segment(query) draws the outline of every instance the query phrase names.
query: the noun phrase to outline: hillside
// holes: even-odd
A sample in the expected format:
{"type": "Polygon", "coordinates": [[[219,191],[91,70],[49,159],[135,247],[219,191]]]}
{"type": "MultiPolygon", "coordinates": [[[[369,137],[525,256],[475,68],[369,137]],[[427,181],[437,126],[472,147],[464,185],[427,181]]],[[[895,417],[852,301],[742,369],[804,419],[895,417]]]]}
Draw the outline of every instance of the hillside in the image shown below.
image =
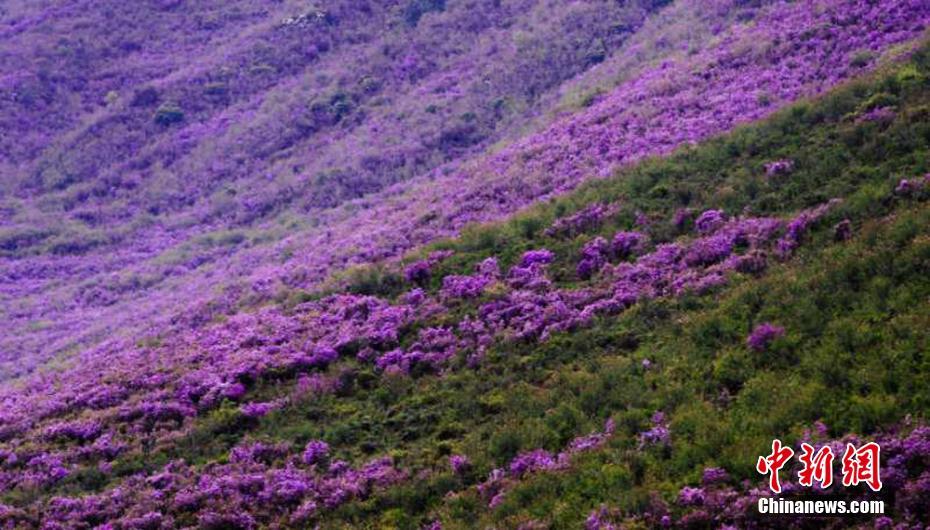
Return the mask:
{"type": "MultiPolygon", "coordinates": [[[[11,3],[0,8],[0,128],[1,315],[8,323],[0,337],[0,528],[588,528],[917,528],[930,524],[930,392],[930,53],[925,32],[930,12],[922,2],[574,2],[340,2],[196,3],[175,0],[138,3],[11,3]],[[776,437],[793,446],[881,442],[887,518],[766,518],[754,510],[766,491],[754,464],[776,437]]],[[[814,494],[867,499],[868,489],[837,486],[814,494]]],[[[798,490],[795,474],[782,473],[789,492],[798,490]]]]}
{"type": "Polygon", "coordinates": [[[7,164],[0,249],[3,268],[0,311],[12,330],[0,338],[0,359],[9,378],[60,355],[121,338],[112,348],[124,349],[142,333],[159,333],[181,320],[180,330],[270,298],[287,289],[311,287],[348,264],[393,258],[416,246],[458,232],[466,223],[493,220],[629,162],[718,134],[874,66],[883,53],[920,34],[928,20],[922,1],[869,3],[830,1],[815,9],[800,3],[707,2],[576,3],[569,9],[552,9],[545,3],[451,3],[442,10],[418,1],[409,4],[424,14],[412,25],[402,5],[335,4],[319,12],[285,2],[261,9],[198,3],[199,14],[180,3],[135,4],[71,11],[88,20],[45,13],[13,19],[8,56],[35,48],[32,66],[17,69],[18,61],[8,61],[6,115],[20,124],[4,125],[5,137],[22,147],[45,118],[66,119],[40,150],[2,152],[7,164]],[[52,59],[66,62],[41,38],[50,31],[79,36],[112,24],[110,51],[122,41],[138,41],[126,19],[151,21],[135,30],[155,35],[152,45],[116,58],[87,51],[88,67],[59,72],[52,59]],[[21,94],[41,79],[41,65],[60,74],[67,97],[47,97],[67,107],[54,112],[21,94]],[[422,57],[412,74],[403,64],[422,57]],[[296,54],[294,47],[328,51],[296,54]],[[178,58],[189,55],[202,58],[192,64],[178,58]],[[472,20],[476,12],[501,14],[472,20]]]}

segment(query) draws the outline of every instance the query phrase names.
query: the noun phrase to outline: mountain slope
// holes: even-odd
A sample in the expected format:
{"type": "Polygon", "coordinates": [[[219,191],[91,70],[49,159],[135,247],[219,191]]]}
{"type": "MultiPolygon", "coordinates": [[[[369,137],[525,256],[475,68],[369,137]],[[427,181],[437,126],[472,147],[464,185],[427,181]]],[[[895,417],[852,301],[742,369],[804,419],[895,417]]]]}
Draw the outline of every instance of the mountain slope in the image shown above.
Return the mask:
{"type": "MultiPolygon", "coordinates": [[[[469,222],[493,220],[626,163],[728,130],[875,65],[884,51],[919,34],[928,16],[922,2],[827,2],[823,4],[731,2],[627,3],[577,3],[560,10],[546,3],[416,3],[401,5],[334,4],[322,10],[285,2],[254,11],[203,5],[204,15],[185,18],[186,3],[158,3],[156,20],[217,27],[213,38],[231,41],[185,44],[210,51],[192,65],[180,61],[132,82],[103,107],[88,111],[36,156],[15,155],[13,188],[4,199],[2,311],[11,328],[0,340],[6,378],[95,345],[123,351],[141,335],[175,333],[272,298],[286,289],[311,287],[345,265],[393,258],[422,243],[453,234],[469,222]],[[560,98],[589,106],[572,115],[546,114],[560,98]],[[498,12],[501,28],[475,18],[476,12],[498,12]],[[510,146],[485,153],[498,140],[510,146]]],[[[84,105],[108,99],[102,88],[78,75],[89,87],[84,105]]],[[[115,26],[132,13],[84,10],[115,26]]],[[[152,49],[172,50],[177,37],[152,29],[162,39],[152,49]]],[[[59,23],[48,15],[16,27],[59,23]]],[[[146,48],[119,59],[134,63],[146,48]]],[[[22,30],[10,42],[38,35],[22,30]]]]}
{"type": "Polygon", "coordinates": [[[495,224],[477,225],[391,265],[362,267],[333,280],[330,293],[293,290],[281,304],[231,316],[178,335],[155,337],[126,351],[88,350],[67,369],[34,374],[3,393],[3,518],[11,526],[92,527],[107,520],[126,527],[218,527],[296,526],[416,528],[439,520],[447,528],[500,527],[607,528],[610,524],[765,527],[776,525],[750,516],[759,478],[751,466],[772,440],[880,439],[894,458],[884,461],[898,521],[925,525],[927,463],[927,362],[930,165],[930,51],[924,46],[910,58],[809,102],[795,104],[764,121],[661,158],[650,158],[495,224]]]}

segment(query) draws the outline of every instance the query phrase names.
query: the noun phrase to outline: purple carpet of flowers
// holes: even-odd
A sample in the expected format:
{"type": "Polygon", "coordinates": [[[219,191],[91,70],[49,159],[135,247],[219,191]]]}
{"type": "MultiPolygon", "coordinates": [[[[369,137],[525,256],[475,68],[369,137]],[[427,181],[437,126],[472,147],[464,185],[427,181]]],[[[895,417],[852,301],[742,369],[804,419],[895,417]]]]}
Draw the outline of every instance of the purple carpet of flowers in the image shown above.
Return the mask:
{"type": "MultiPolygon", "coordinates": [[[[130,477],[118,487],[101,494],[75,498],[53,497],[44,510],[42,528],[53,529],[98,528],[171,528],[185,526],[182,521],[196,523],[196,527],[210,529],[257,528],[260,521],[276,520],[282,523],[298,526],[310,520],[322,510],[330,510],[353,499],[364,498],[376,488],[384,488],[405,479],[404,473],[393,466],[390,458],[376,459],[355,469],[342,461],[303,463],[285,447],[257,443],[249,446],[233,448],[226,464],[211,465],[208,469],[196,470],[180,462],[172,462],[153,475],[130,477]]],[[[0,524],[5,528],[20,528],[31,519],[20,510],[0,505],[0,524]]]]}
{"type": "MultiPolygon", "coordinates": [[[[299,305],[290,313],[274,308],[237,315],[222,323],[201,327],[159,346],[130,349],[115,357],[106,350],[85,353],[74,367],[33,378],[26,386],[2,394],[0,485],[1,489],[51,487],[73,473],[92,466],[107,474],[114,459],[147,445],[169,444],[189,430],[193,422],[228,402],[240,403],[235,420],[245,426],[310,394],[336,392],[340,375],[323,375],[323,369],[344,357],[352,357],[391,377],[437,373],[480,365],[489,346],[497,341],[546,341],[552,334],[587,327],[600,315],[615,314],[644,299],[702,293],[726,283],[729,274],[761,272],[779,241],[789,236],[801,244],[805,233],[836,201],[787,219],[729,216],[720,211],[704,212],[697,219],[719,219],[712,223],[700,223],[689,236],[650,249],[646,232],[633,237],[643,253],[621,257],[602,238],[597,245],[585,245],[581,261],[597,254],[600,265],[583,288],[557,288],[546,274],[554,255],[546,249],[529,250],[505,275],[492,257],[478,264],[474,275],[445,277],[437,297],[428,295],[411,279],[411,291],[395,303],[372,296],[339,294],[299,305]],[[286,394],[272,402],[250,401],[250,389],[258,382],[272,377],[286,394]],[[472,304],[476,310],[452,325],[434,326],[429,323],[463,304],[472,304]]],[[[405,474],[382,459],[355,472],[329,460],[325,442],[309,443],[301,453],[286,447],[253,446],[234,449],[228,465],[193,468],[181,463],[171,464],[182,485],[254,479],[248,495],[234,498],[232,510],[240,516],[266,522],[284,517],[270,508],[253,508],[254,501],[283,498],[281,510],[312,514],[368,492],[371,486],[396,481],[405,474]],[[331,489],[348,481],[345,491],[331,489]]],[[[142,474],[97,499],[53,499],[74,509],[41,508],[43,521],[65,524],[89,509],[83,503],[106,507],[104,513],[85,517],[122,520],[141,516],[139,505],[170,518],[179,509],[175,497],[186,489],[159,490],[142,474]],[[160,491],[155,505],[139,500],[160,491]]],[[[537,471],[563,467],[566,456],[537,451],[522,455],[498,475],[515,478],[537,471]]],[[[641,435],[641,447],[669,444],[671,435],[661,411],[653,416],[653,428],[641,435]]],[[[188,502],[183,508],[207,519],[223,512],[210,502],[188,502]]],[[[566,455],[599,445],[604,434],[576,440],[566,450],[566,455]]],[[[462,471],[464,462],[457,460],[450,464],[462,471]]],[[[632,232],[619,232],[619,239],[626,240],[632,232]]]]}
{"type": "MultiPolygon", "coordinates": [[[[115,191],[77,188],[61,200],[74,205],[73,213],[93,227],[133,217],[134,209],[123,197],[137,187],[157,196],[157,168],[177,163],[179,190],[153,200],[169,211],[188,197],[196,204],[166,224],[159,221],[160,206],[139,219],[131,233],[87,237],[77,227],[60,246],[60,256],[29,255],[29,245],[48,238],[41,232],[16,232],[14,247],[26,245],[22,257],[2,256],[2,304],[10,332],[0,337],[0,362],[7,377],[39,365],[58,352],[77,347],[89,353],[96,347],[123,350],[141,335],[183,331],[230,312],[244,300],[270,299],[279,288],[314,286],[330,273],[351,264],[394,257],[426,241],[453,234],[468,222],[494,220],[540,199],[569,190],[590,177],[609,174],[614,167],[689,144],[766,115],[800,97],[816,94],[870,67],[886,49],[919,35],[930,17],[922,0],[865,2],[831,0],[816,4],[777,2],[750,9],[749,21],[718,24],[712,39],[697,44],[696,54],[670,54],[657,64],[631,64],[636,74],[605,93],[579,113],[561,117],[492,155],[475,155],[468,150],[468,128],[423,136],[446,138],[449,153],[434,156],[427,140],[418,147],[384,145],[386,138],[409,138],[410,123],[387,116],[381,106],[349,134],[335,125],[346,122],[336,95],[317,116],[296,117],[290,107],[304,102],[287,100],[282,120],[260,118],[270,104],[259,91],[275,85],[275,93],[301,95],[317,82],[300,73],[309,62],[348,75],[344,54],[326,54],[325,49],[343,49],[342,32],[364,39],[370,27],[325,26],[333,21],[359,21],[359,3],[341,3],[319,13],[277,13],[240,6],[240,20],[256,22],[262,45],[223,30],[226,41],[213,43],[249,75],[212,81],[213,63],[198,64],[153,93],[117,94],[113,117],[80,136],[84,158],[38,167],[28,162],[48,137],[30,137],[16,158],[17,174],[41,174],[49,189],[72,185],[65,172],[82,183],[95,173],[95,161],[118,151],[120,163],[106,169],[115,191]],[[107,131],[133,125],[154,136],[141,162],[128,157],[138,139],[129,135],[119,147],[94,141],[107,131]],[[296,225],[287,237],[274,236],[276,224],[264,217],[278,205],[312,213],[312,226],[296,225]],[[299,175],[284,177],[282,167],[266,167],[245,154],[300,151],[329,150],[325,156],[286,158],[299,175]],[[331,204],[305,183],[309,175],[331,185],[351,180],[349,174],[366,174],[366,182],[345,184],[353,192],[331,204]],[[271,244],[247,244],[235,233],[199,239],[191,224],[214,233],[238,225],[270,234],[271,244]],[[213,189],[224,179],[244,175],[267,177],[260,186],[249,180],[201,201],[197,186],[213,189]],[[149,122],[159,108],[170,121],[173,103],[186,111],[183,123],[166,127],[149,122]],[[321,23],[320,43],[305,44],[298,29],[321,23]],[[411,176],[388,188],[381,178],[399,171],[411,176]],[[255,46],[281,51],[281,56],[256,58],[255,46]],[[204,91],[217,91],[219,100],[207,105],[197,101],[204,91]],[[322,174],[324,167],[347,167],[345,174],[322,174]],[[292,201],[307,194],[320,199],[296,206],[292,201]],[[236,124],[241,124],[255,138],[241,139],[236,124]],[[204,174],[209,183],[187,177],[204,174]]],[[[478,90],[452,74],[466,64],[483,73],[484,60],[472,56],[444,69],[426,59],[426,51],[444,44],[414,39],[399,69],[381,68],[371,78],[385,83],[375,94],[393,88],[410,91],[401,106],[420,107],[426,94],[438,105],[462,110],[454,97],[478,90]]],[[[57,19],[37,8],[3,31],[12,38],[37,39],[31,31],[57,19]]],[[[672,5],[671,9],[698,9],[710,27],[734,7],[730,1],[672,5]]],[[[136,72],[133,81],[141,83],[173,68],[167,58],[163,64],[136,72]]],[[[642,42],[617,43],[617,60],[643,55],[642,42]]],[[[26,71],[2,74],[9,91],[37,78],[26,71]]],[[[87,96],[105,100],[114,80],[89,82],[87,96]]],[[[172,6],[150,16],[156,28],[170,23],[172,6]]],[[[430,129],[448,122],[450,116],[421,114],[430,129]]],[[[209,21],[216,6],[204,6],[201,20],[209,21]]],[[[62,12],[80,12],[74,4],[63,4],[62,12]]],[[[353,97],[363,102],[376,96],[359,93],[353,97]]],[[[382,13],[375,9],[372,24],[379,24],[382,13]]],[[[168,50],[180,36],[166,39],[168,50]]]]}
{"type": "MultiPolygon", "coordinates": [[[[291,13],[291,3],[203,2],[175,17],[189,3],[167,0],[133,11],[133,3],[106,2],[107,20],[81,17],[91,10],[78,1],[26,6],[16,16],[0,9],[0,128],[24,133],[0,137],[0,173],[15,176],[0,191],[0,317],[0,492],[25,492],[16,506],[0,504],[0,528],[259,528],[310,525],[328,511],[412,478],[387,455],[353,464],[337,459],[321,439],[297,446],[244,440],[217,462],[175,462],[127,474],[102,491],[84,496],[48,493],[91,470],[111,478],[120,458],[172,445],[218,414],[244,431],[316,394],[339,394],[341,379],[326,368],[353,360],[388,378],[422,377],[481,366],[492,344],[540,343],[559,333],[581,329],[645,300],[707,293],[739,274],[761,275],[774,259],[787,259],[807,242],[807,233],[836,203],[831,201],[787,219],[750,217],[717,210],[677,213],[673,220],[637,216],[636,229],[588,239],[572,260],[580,287],[559,288],[548,273],[557,256],[547,249],[530,250],[507,271],[491,256],[468,274],[444,276],[437,294],[425,290],[448,253],[434,253],[400,271],[410,290],[398,300],[339,292],[286,309],[271,302],[282,289],[311,288],[350,265],[395,259],[426,242],[455,234],[468,223],[495,220],[630,163],[725,132],[867,70],[889,49],[918,36],[930,20],[925,0],[774,2],[749,10],[739,23],[724,17],[740,1],[681,2],[722,22],[694,52],[644,58],[631,72],[575,114],[544,115],[533,98],[479,126],[473,108],[492,108],[520,71],[497,68],[521,57],[508,33],[492,26],[481,9],[411,16],[404,23],[428,27],[415,38],[377,32],[397,10],[369,2],[339,2],[291,13]],[[649,231],[657,222],[684,228],[693,219],[694,229],[672,242],[656,244],[649,231]],[[46,44],[47,34],[78,34],[89,26],[106,39],[46,44]],[[280,392],[272,399],[255,391],[270,379],[280,392]],[[142,46],[147,31],[162,35],[155,45],[142,46]],[[520,136],[522,121],[533,121],[533,134],[520,136]],[[482,155],[497,140],[508,140],[500,150],[482,155]],[[130,67],[119,69],[121,55],[133,57],[130,67]],[[476,27],[485,38],[464,39],[476,27]],[[488,97],[486,83],[501,89],[488,97]],[[217,53],[194,56],[205,46],[217,53]]],[[[540,449],[521,454],[478,486],[480,496],[493,508],[512,487],[534,474],[567,469],[574,454],[596,450],[607,443],[615,428],[609,421],[603,430],[574,440],[558,454],[540,449]]],[[[905,518],[926,503],[926,429],[888,440],[888,479],[905,518]]],[[[685,521],[744,522],[736,511],[759,491],[730,483],[725,471],[714,470],[679,496],[685,521]]],[[[545,231],[551,237],[576,238],[618,211],[615,205],[595,205],[559,220],[545,231]]],[[[490,3],[504,26],[529,24],[523,13],[540,16],[532,2],[490,3]]],[[[640,438],[640,451],[673,443],[665,416],[658,411],[640,438]]],[[[555,79],[540,79],[536,87],[549,103],[579,70],[566,65],[555,79]]],[[[781,333],[772,327],[755,329],[746,344],[761,352],[781,333]]],[[[593,25],[600,12],[579,1],[566,19],[593,25]]],[[[650,20],[651,11],[636,4],[623,14],[633,31],[650,20]]],[[[616,57],[642,53],[625,35],[608,42],[616,57]]],[[[588,528],[608,528],[617,517],[607,508],[590,516],[588,528]]],[[[453,455],[447,463],[458,476],[471,469],[467,455],[453,455]]],[[[791,173],[791,161],[776,161],[766,170],[773,178],[791,173]]],[[[673,515],[659,506],[647,523],[666,526],[673,515]]],[[[912,195],[920,182],[901,181],[896,194],[912,195]]],[[[543,17],[554,36],[564,22],[543,17]]]]}

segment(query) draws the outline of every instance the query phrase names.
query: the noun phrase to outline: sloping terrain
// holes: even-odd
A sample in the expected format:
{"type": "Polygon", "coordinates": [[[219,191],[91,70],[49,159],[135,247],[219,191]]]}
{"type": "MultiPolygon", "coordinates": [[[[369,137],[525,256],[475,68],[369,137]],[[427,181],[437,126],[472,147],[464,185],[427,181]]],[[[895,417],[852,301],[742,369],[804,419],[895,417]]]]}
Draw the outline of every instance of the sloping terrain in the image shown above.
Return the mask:
{"type": "MultiPolygon", "coordinates": [[[[321,223],[323,211],[453,161],[501,137],[514,123],[526,123],[539,109],[540,98],[618,49],[662,3],[588,3],[554,11],[543,3],[431,2],[391,3],[344,2],[318,7],[301,2],[259,4],[156,2],[95,4],[91,10],[82,2],[14,9],[7,24],[4,70],[4,196],[2,249],[9,269],[4,282],[4,312],[21,333],[0,348],[21,365],[22,350],[51,354],[87,335],[86,322],[98,320],[97,335],[122,327],[127,314],[152,316],[141,309],[126,310],[144,294],[163,310],[178,305],[169,293],[183,283],[185,295],[207,296],[215,280],[201,270],[245,247],[271,242],[321,223]],[[63,35],[50,43],[47,34],[63,35]]],[[[261,248],[258,256],[277,261],[272,248],[261,248]]]]}
{"type": "MultiPolygon", "coordinates": [[[[75,3],[4,5],[4,105],[3,253],[4,382],[0,392],[0,526],[11,528],[646,528],[917,527],[929,524],[930,430],[926,426],[930,308],[930,52],[922,36],[930,11],[920,2],[690,2],[476,4],[417,1],[399,5],[351,3],[320,7],[284,2],[262,7],[168,1],[110,6],[75,3]],[[847,441],[880,441],[889,517],[873,519],[764,519],[753,510],[764,489],[754,463],[775,438],[841,448],[847,441]],[[85,69],[58,55],[75,47],[38,37],[47,32],[77,35],[108,23],[107,45],[85,45],[85,69]]],[[[837,486],[821,493],[859,499],[867,490],[837,486]]]]}
{"type": "MultiPolygon", "coordinates": [[[[58,355],[116,337],[132,341],[145,331],[158,333],[180,319],[182,330],[295,287],[310,287],[347,264],[392,258],[415,246],[454,233],[469,222],[492,220],[626,163],[725,131],[871,67],[884,51],[919,34],[928,22],[922,1],[905,2],[747,3],[577,3],[563,10],[544,4],[503,3],[483,6],[413,2],[406,6],[335,5],[316,11],[281,3],[256,14],[258,23],[232,8],[214,6],[206,20],[229,18],[229,46],[212,41],[192,43],[212,52],[193,64],[182,61],[155,77],[86,95],[82,106],[59,114],[81,116],[32,158],[11,150],[13,189],[5,197],[3,315],[13,329],[0,342],[8,378],[58,355]],[[546,113],[562,100],[588,106],[577,114],[546,113]],[[296,59],[295,46],[326,48],[309,56],[296,59]],[[494,7],[501,17],[471,18],[494,7]],[[510,145],[484,153],[493,141],[510,145]],[[412,23],[409,8],[423,15],[412,23]]],[[[168,3],[151,19],[194,24],[181,4],[168,3]]],[[[10,88],[11,115],[43,113],[18,100],[23,81],[10,88]]],[[[34,22],[16,21],[20,39],[54,29],[26,31],[34,22]]],[[[84,10],[117,25],[120,11],[84,10]]],[[[97,32],[99,20],[79,26],[97,32]]],[[[46,15],[44,25],[63,20],[46,15]]],[[[27,74],[17,69],[10,82],[27,74]]]]}

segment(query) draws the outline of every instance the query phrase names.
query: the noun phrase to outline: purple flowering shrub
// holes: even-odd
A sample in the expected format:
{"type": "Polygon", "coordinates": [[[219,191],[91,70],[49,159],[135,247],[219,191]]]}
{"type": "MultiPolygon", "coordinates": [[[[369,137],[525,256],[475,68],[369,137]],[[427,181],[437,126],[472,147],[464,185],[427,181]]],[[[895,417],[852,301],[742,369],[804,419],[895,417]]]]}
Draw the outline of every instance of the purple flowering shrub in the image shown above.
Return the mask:
{"type": "Polygon", "coordinates": [[[707,234],[712,232],[725,223],[725,213],[719,210],[707,210],[698,216],[694,223],[696,231],[702,234],[707,234]]]}
{"type": "Polygon", "coordinates": [[[581,279],[587,280],[593,275],[599,272],[606,262],[609,250],[609,246],[606,240],[601,237],[597,237],[584,245],[581,254],[581,258],[577,266],[576,271],[578,275],[581,279]]]}
{"type": "Polygon", "coordinates": [[[767,322],[758,325],[753,329],[751,334],[747,337],[746,342],[749,348],[757,352],[764,352],[773,341],[785,335],[785,328],[767,322]]]}
{"type": "Polygon", "coordinates": [[[766,163],[764,167],[766,175],[770,177],[790,175],[794,168],[794,161],[789,159],[781,159],[766,163]]]}
{"type": "Polygon", "coordinates": [[[610,419],[605,422],[604,431],[597,431],[585,436],[579,437],[572,440],[565,449],[557,454],[552,453],[543,449],[537,449],[521,453],[512,459],[506,468],[496,468],[490,471],[486,480],[477,485],[477,492],[490,508],[494,508],[502,503],[508,489],[528,475],[544,472],[565,470],[570,467],[572,457],[578,454],[595,450],[603,446],[614,433],[616,428],[614,421],[610,419]]]}
{"type": "Polygon", "coordinates": [[[538,250],[533,250],[525,252],[520,259],[520,266],[525,268],[530,267],[535,264],[548,264],[552,262],[554,258],[554,254],[550,251],[546,249],[542,249],[538,250]]]}
{"type": "Polygon", "coordinates": [[[452,471],[457,475],[462,475],[468,471],[471,466],[468,458],[464,455],[460,455],[456,454],[449,457],[449,464],[452,471]]]}
{"type": "Polygon", "coordinates": [[[328,444],[321,440],[313,440],[315,441],[308,442],[302,455],[302,460],[305,464],[310,465],[324,463],[329,454],[330,449],[328,444]]]}
{"type": "Polygon", "coordinates": [[[451,251],[434,251],[429,254],[425,260],[419,260],[412,263],[404,269],[404,276],[407,281],[421,286],[428,282],[431,277],[431,271],[433,267],[447,258],[451,255],[451,251]]]}
{"type": "Polygon", "coordinates": [[[653,446],[665,446],[669,445],[671,432],[666,420],[665,413],[658,411],[651,416],[651,427],[647,430],[640,433],[640,447],[653,446]]]}
{"type": "Polygon", "coordinates": [[[559,218],[545,231],[545,235],[552,237],[572,237],[581,233],[588,232],[598,227],[605,221],[619,212],[620,204],[594,204],[583,209],[569,216],[559,218]]]}
{"type": "Polygon", "coordinates": [[[611,242],[611,251],[613,255],[621,259],[625,259],[629,257],[637,255],[643,251],[648,241],[648,236],[639,232],[631,231],[622,231],[615,234],[611,242]]]}

